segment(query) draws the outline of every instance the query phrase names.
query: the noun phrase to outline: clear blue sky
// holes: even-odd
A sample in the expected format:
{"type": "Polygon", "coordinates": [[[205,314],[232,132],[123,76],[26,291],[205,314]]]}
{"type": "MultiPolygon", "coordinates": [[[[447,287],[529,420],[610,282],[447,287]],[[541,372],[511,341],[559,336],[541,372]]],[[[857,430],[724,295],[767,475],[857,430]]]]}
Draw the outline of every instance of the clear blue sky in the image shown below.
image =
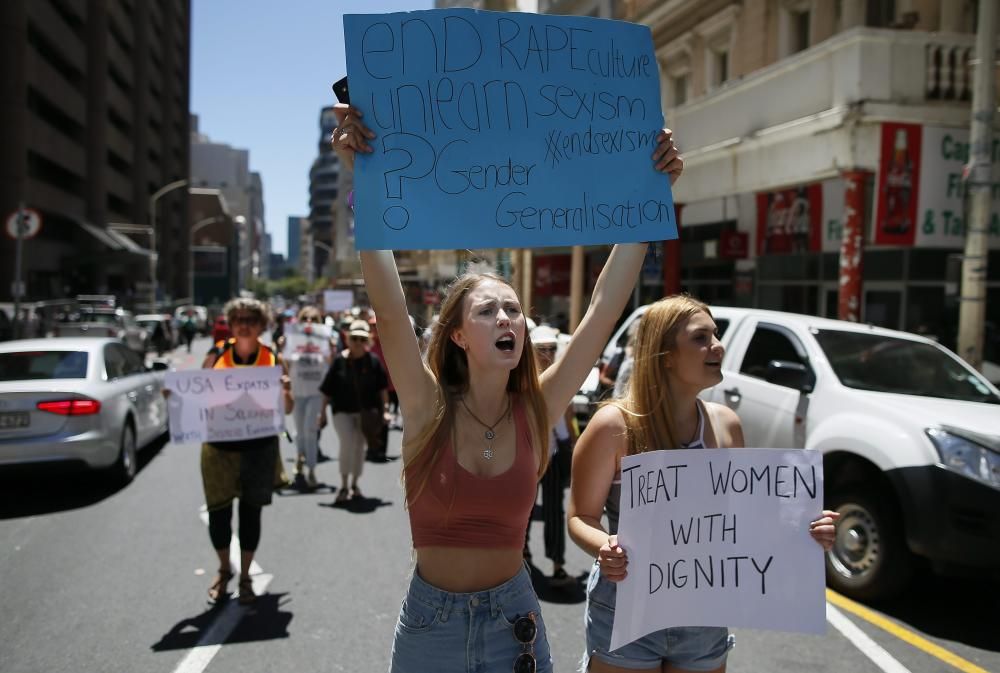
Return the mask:
{"type": "Polygon", "coordinates": [[[192,0],[191,111],[199,117],[199,130],[213,140],[250,150],[250,167],[262,175],[266,224],[275,252],[287,252],[287,218],[291,215],[308,215],[309,168],[317,153],[320,108],[335,101],[330,85],[345,74],[342,14],[347,13],[379,13],[432,8],[434,0],[192,0]]]}

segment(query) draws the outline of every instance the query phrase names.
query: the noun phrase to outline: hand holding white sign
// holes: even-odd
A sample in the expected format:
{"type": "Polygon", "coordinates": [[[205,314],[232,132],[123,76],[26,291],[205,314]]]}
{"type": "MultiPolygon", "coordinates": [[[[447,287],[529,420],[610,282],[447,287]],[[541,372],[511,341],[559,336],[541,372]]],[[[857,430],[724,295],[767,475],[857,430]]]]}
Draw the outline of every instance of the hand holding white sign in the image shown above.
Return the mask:
{"type": "Polygon", "coordinates": [[[284,431],[284,411],[282,404],[284,379],[281,367],[249,367],[236,369],[168,371],[163,384],[171,393],[168,399],[171,440],[178,443],[197,442],[233,441],[278,435],[284,431]]]}
{"type": "MultiPolygon", "coordinates": [[[[821,547],[832,543],[834,513],[821,513],[823,495],[822,456],[817,452],[762,449],[699,449],[648,452],[623,458],[618,542],[625,548],[631,573],[618,583],[612,650],[658,629],[680,626],[736,626],[816,633],[825,632],[824,580],[821,547]]],[[[602,560],[602,574],[613,580],[616,572],[605,573],[602,560]]]]}

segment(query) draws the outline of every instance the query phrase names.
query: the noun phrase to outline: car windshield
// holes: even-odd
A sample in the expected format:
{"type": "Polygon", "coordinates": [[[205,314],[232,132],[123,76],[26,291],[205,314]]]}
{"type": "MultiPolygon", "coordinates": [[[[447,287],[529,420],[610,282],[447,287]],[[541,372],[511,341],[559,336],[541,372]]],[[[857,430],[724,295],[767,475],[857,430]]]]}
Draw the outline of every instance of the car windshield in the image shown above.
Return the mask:
{"type": "Polygon", "coordinates": [[[857,389],[881,392],[996,404],[1000,404],[1000,397],[993,393],[983,379],[940,348],[928,343],[873,334],[835,330],[817,330],[815,336],[842,385],[857,389]]]}
{"type": "Polygon", "coordinates": [[[0,382],[47,379],[86,379],[88,360],[88,353],[84,351],[25,351],[0,353],[0,382]]]}
{"type": "Polygon", "coordinates": [[[68,316],[65,322],[88,323],[113,324],[117,324],[117,315],[110,313],[80,312],[82,313],[72,314],[68,316]]]}

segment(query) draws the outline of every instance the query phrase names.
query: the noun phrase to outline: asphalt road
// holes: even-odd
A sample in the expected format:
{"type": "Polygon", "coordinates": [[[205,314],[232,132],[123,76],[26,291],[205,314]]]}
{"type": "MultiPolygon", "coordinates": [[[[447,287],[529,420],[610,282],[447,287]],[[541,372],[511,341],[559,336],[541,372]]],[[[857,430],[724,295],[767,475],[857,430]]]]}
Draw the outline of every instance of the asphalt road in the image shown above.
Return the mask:
{"type": "MultiPolygon", "coordinates": [[[[202,504],[197,445],[176,445],[163,441],[143,451],[141,472],[129,487],[116,491],[89,474],[21,471],[0,474],[0,673],[74,672],[239,673],[286,671],[386,671],[395,619],[412,569],[410,537],[399,484],[399,461],[367,466],[361,483],[366,499],[349,507],[334,506],[335,491],[328,486],[307,493],[292,489],[279,493],[264,514],[257,583],[267,591],[253,608],[207,606],[205,593],[217,565],[200,511],[202,504]]],[[[824,637],[738,629],[728,669],[734,673],[819,671],[834,673],[1000,671],[1000,588],[969,580],[946,580],[923,574],[906,595],[892,602],[866,606],[873,613],[863,618],[841,607],[824,637]]],[[[535,522],[532,533],[536,580],[558,672],[576,670],[583,645],[583,586],[554,592],[544,584],[551,567],[543,556],[541,523],[535,522]]],[[[317,468],[321,481],[337,484],[336,443],[332,428],[323,433],[321,448],[330,459],[317,468]]],[[[583,578],[590,561],[570,543],[567,569],[583,578]]],[[[180,367],[195,366],[209,343],[200,339],[192,357],[178,351],[175,360],[180,367]]],[[[392,432],[389,454],[398,457],[399,432],[392,432]]],[[[282,448],[289,472],[294,451],[286,441],[282,448]]]]}

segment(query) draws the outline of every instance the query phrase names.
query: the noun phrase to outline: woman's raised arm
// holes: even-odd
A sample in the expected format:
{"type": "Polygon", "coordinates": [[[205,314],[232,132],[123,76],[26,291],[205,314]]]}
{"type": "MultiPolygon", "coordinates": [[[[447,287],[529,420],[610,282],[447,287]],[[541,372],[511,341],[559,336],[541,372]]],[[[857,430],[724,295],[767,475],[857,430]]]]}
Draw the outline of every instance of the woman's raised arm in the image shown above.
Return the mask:
{"type": "Polygon", "coordinates": [[[541,375],[541,386],[549,411],[549,423],[554,425],[581,386],[587,375],[596,362],[628,300],[631,295],[646,254],[647,244],[616,244],[598,279],[587,311],[573,335],[563,355],[541,375]]]}
{"type": "MultiPolygon", "coordinates": [[[[597,360],[632,292],[642,266],[648,244],[616,244],[598,279],[587,311],[571,339],[563,356],[541,375],[541,385],[549,411],[549,424],[554,424],[580,387],[597,360]]],[[[664,128],[658,139],[658,144],[652,156],[656,170],[668,174],[672,185],[683,171],[683,160],[672,140],[672,132],[664,128]]]]}
{"type": "Polygon", "coordinates": [[[405,299],[392,250],[365,250],[360,253],[363,274],[369,299],[377,317],[379,337],[388,369],[394,383],[403,413],[408,417],[424,417],[425,413],[431,412],[437,398],[435,381],[422,360],[417,339],[406,308],[405,299]]]}

